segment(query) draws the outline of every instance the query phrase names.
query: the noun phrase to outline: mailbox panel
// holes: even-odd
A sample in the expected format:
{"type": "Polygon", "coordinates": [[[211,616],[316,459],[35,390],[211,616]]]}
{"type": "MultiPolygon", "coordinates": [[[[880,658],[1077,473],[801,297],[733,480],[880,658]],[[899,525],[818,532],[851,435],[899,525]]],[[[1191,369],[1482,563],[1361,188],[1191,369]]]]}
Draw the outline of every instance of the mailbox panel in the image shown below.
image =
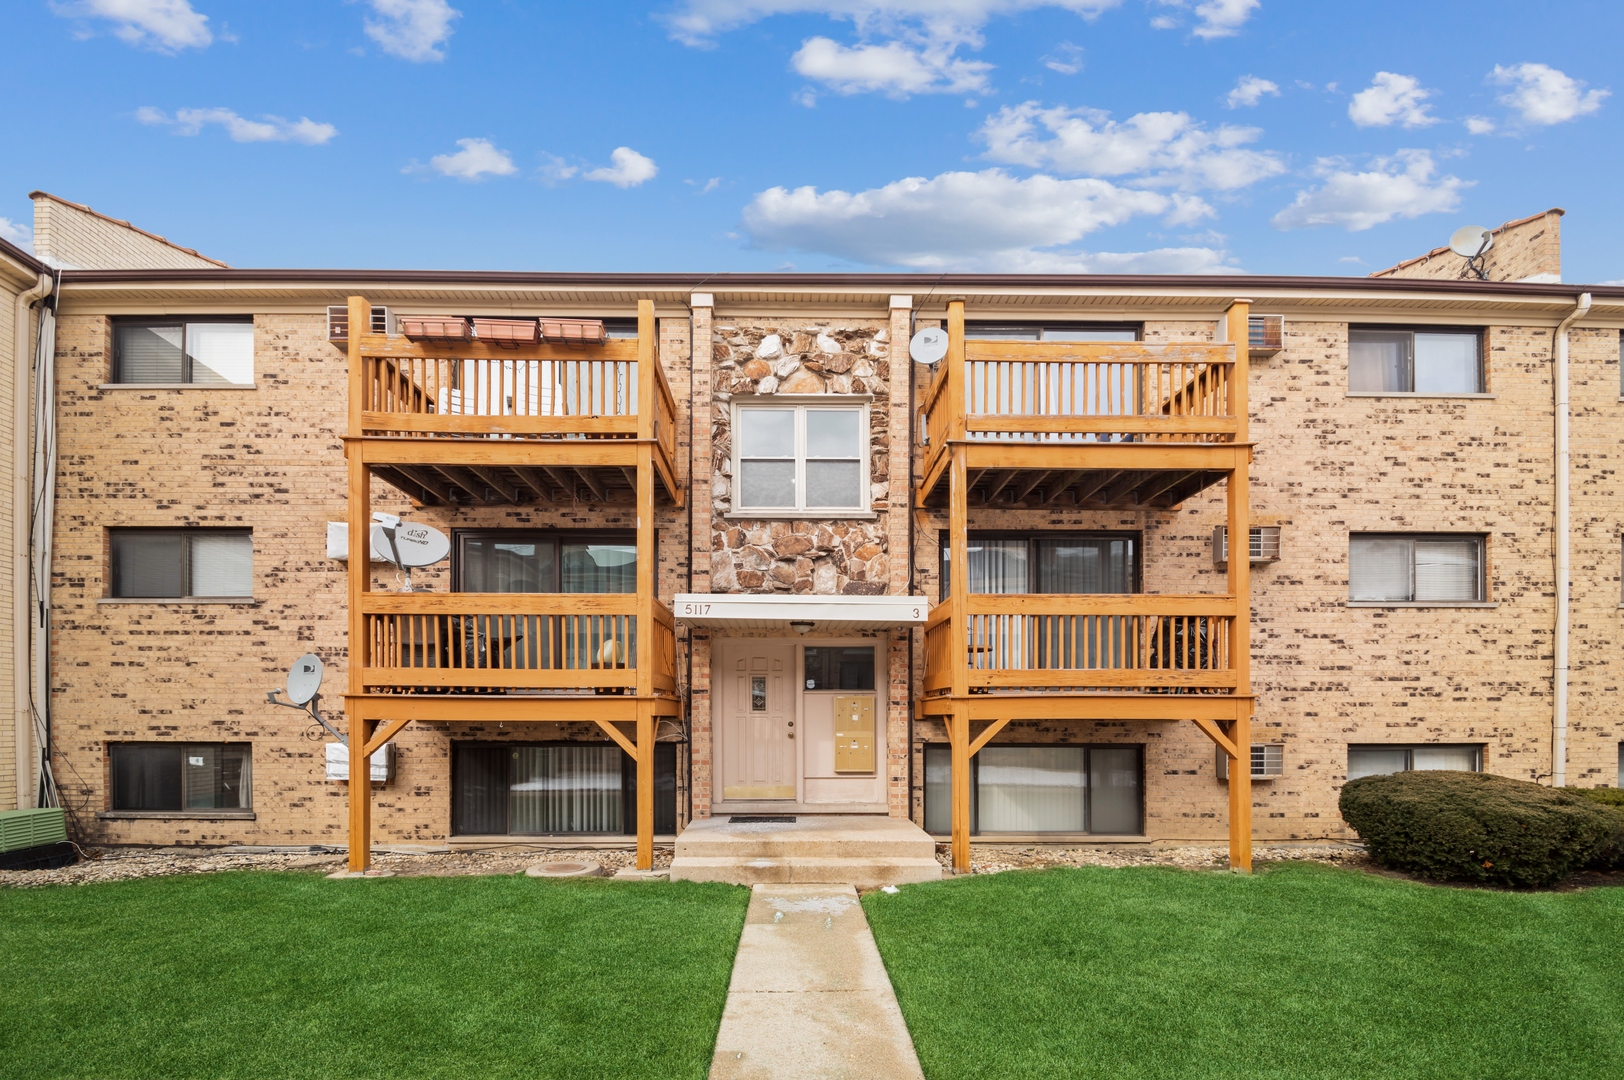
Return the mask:
{"type": "Polygon", "coordinates": [[[836,772],[874,773],[875,768],[875,722],[876,700],[874,695],[838,695],[833,698],[834,766],[836,772]]]}

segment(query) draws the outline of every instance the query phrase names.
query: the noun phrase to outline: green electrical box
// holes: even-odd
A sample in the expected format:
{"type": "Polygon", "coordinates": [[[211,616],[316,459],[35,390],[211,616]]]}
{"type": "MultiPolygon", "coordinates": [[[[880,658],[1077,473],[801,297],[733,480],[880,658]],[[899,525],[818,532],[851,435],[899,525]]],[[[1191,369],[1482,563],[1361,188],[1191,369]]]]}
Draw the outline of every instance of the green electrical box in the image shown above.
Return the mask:
{"type": "Polygon", "coordinates": [[[63,808],[39,808],[18,810],[0,811],[0,853],[50,845],[68,841],[63,808]]]}

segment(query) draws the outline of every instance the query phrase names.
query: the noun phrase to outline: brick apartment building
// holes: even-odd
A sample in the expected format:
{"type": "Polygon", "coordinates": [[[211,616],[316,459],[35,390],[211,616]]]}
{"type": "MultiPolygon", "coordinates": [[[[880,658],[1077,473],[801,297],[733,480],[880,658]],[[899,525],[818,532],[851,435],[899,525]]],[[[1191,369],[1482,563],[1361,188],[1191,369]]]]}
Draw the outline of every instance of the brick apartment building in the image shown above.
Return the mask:
{"type": "Polygon", "coordinates": [[[51,757],[72,820],[91,840],[137,844],[345,844],[350,772],[328,777],[328,732],[265,699],[297,656],[321,657],[328,718],[381,743],[367,829],[378,843],[490,843],[546,834],[668,834],[712,814],[780,812],[882,814],[986,839],[1217,840],[1247,812],[1259,841],[1347,836],[1335,802],[1349,775],[1406,768],[1472,768],[1548,783],[1616,785],[1620,778],[1621,481],[1618,477],[1624,289],[1558,284],[1557,211],[1500,229],[1491,281],[1466,280],[1444,251],[1369,278],[821,274],[597,274],[227,269],[188,252],[175,266],[64,270],[57,299],[51,757]],[[452,539],[450,559],[414,573],[409,595],[387,562],[351,575],[372,512],[432,526],[452,539]],[[946,330],[940,363],[910,361],[908,341],[929,326],[946,330]],[[1225,558],[1228,523],[1249,522],[1249,560],[1225,558]],[[1565,517],[1571,592],[1557,589],[1565,517]],[[1253,764],[1229,779],[1224,741],[1253,764]]]}

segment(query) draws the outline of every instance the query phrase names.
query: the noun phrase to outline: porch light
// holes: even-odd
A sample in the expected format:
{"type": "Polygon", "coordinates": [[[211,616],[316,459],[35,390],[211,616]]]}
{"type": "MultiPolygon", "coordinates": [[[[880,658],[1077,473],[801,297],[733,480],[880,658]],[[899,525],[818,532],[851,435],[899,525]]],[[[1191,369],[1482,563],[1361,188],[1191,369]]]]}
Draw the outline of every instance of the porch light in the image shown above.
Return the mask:
{"type": "Polygon", "coordinates": [[[796,632],[803,635],[809,633],[814,628],[815,623],[811,621],[801,620],[793,620],[788,625],[796,632]]]}

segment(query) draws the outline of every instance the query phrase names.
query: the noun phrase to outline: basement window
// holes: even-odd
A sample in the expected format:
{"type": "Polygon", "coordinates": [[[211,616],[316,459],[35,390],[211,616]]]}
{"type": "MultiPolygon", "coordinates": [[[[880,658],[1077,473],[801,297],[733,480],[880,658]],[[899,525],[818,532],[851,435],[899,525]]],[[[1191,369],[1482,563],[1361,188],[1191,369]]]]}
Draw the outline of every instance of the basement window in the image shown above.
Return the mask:
{"type": "MultiPolygon", "coordinates": [[[[971,759],[971,832],[978,835],[1002,833],[1081,833],[1111,835],[1140,835],[1143,831],[1143,747],[1134,746],[1017,745],[997,744],[985,747],[971,759]]],[[[935,744],[925,746],[925,825],[927,832],[941,836],[951,831],[950,746],[935,744]]]]}
{"type": "Polygon", "coordinates": [[[1379,327],[1351,327],[1349,331],[1349,391],[1359,393],[1458,395],[1483,393],[1484,385],[1481,357],[1482,334],[1476,330],[1448,329],[1426,330],[1379,327]]]}
{"type": "Polygon", "coordinates": [[[1428,771],[1447,770],[1482,772],[1482,745],[1429,745],[1349,745],[1347,779],[1352,780],[1365,776],[1390,774],[1407,771],[1428,771]]]}
{"type": "Polygon", "coordinates": [[[113,383],[127,384],[242,386],[254,383],[253,359],[254,331],[251,317],[223,319],[114,320],[113,383]]]}
{"type": "Polygon", "coordinates": [[[116,743],[108,745],[112,782],[112,811],[189,811],[219,809],[247,809],[251,807],[251,749],[248,743],[116,743]]]}
{"type": "Polygon", "coordinates": [[[1350,539],[1349,574],[1349,598],[1350,602],[1416,604],[1482,603],[1485,593],[1484,557],[1485,537],[1478,535],[1351,534],[1350,539]]]}
{"type": "Polygon", "coordinates": [[[253,555],[252,534],[249,530],[215,529],[114,528],[110,532],[112,598],[156,599],[192,599],[251,598],[253,594],[253,555]]]}

